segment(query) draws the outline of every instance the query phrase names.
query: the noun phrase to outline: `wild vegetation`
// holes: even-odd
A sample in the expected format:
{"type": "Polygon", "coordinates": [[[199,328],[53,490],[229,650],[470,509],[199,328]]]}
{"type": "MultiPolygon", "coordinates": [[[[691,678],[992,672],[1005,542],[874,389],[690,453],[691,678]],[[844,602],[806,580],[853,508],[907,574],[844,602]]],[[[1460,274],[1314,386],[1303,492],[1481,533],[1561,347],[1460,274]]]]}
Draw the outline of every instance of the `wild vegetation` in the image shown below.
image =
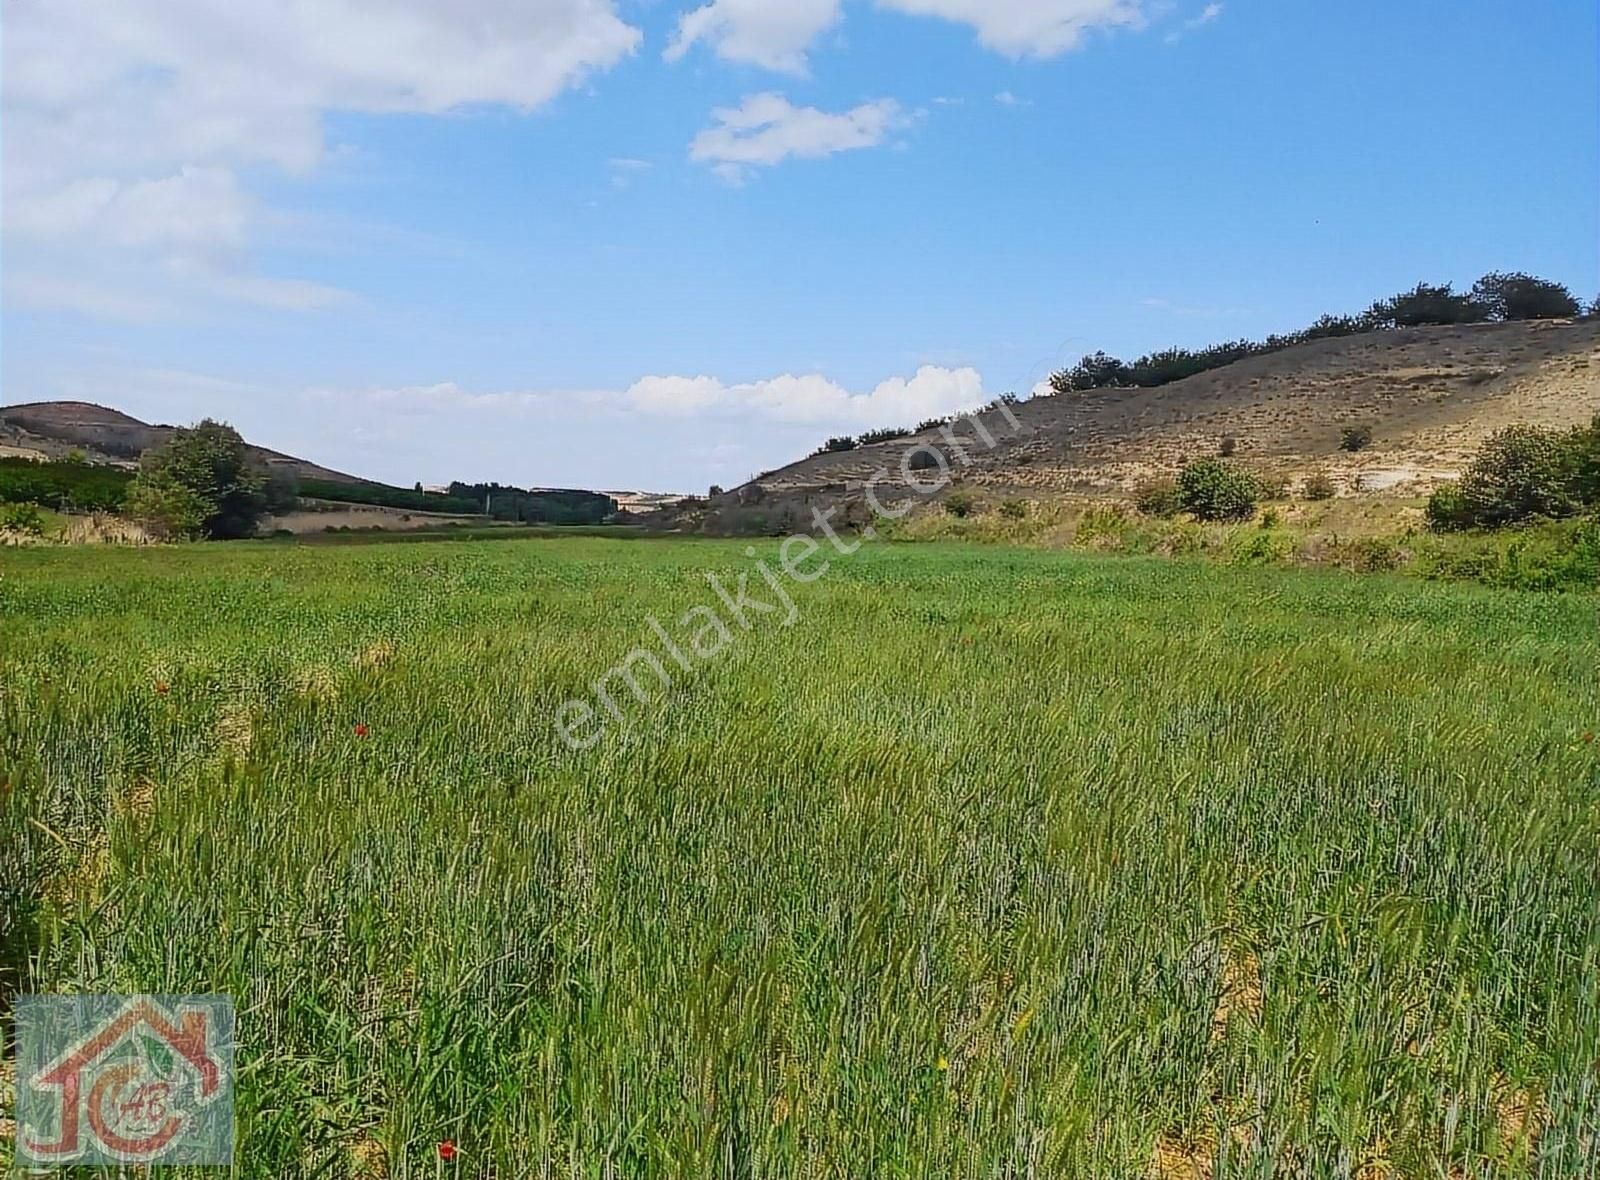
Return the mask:
{"type": "MultiPolygon", "coordinates": [[[[1433,581],[1469,581],[1499,588],[1546,592],[1593,593],[1600,590],[1600,519],[1593,516],[1554,521],[1537,521],[1506,529],[1439,532],[1395,522],[1393,505],[1349,500],[1335,502],[1329,477],[1313,474],[1293,498],[1235,469],[1227,473],[1245,480],[1239,492],[1256,492],[1261,499],[1252,511],[1203,520],[1174,479],[1151,480],[1137,489],[1133,501],[1043,502],[988,502],[969,496],[959,513],[920,513],[899,522],[880,520],[873,525],[880,535],[902,541],[935,542],[955,541],[1129,557],[1153,557],[1248,568],[1332,568],[1360,574],[1393,573],[1433,581]]],[[[1210,475],[1190,481],[1192,490],[1209,499],[1217,486],[1210,475]]]]}
{"type": "Polygon", "coordinates": [[[199,546],[139,551],[30,550],[0,557],[0,996],[28,989],[231,993],[241,1013],[238,1176],[934,1177],[1573,1178],[1592,1176],[1600,997],[1597,624],[1592,602],[1418,582],[951,546],[868,546],[795,594],[798,624],[759,621],[719,658],[629,712],[626,733],[584,755],[559,742],[551,719],[663,621],[718,602],[704,578],[751,572],[742,543],[569,540],[491,545],[199,546]]]}
{"type": "Polygon", "coordinates": [[[1459,482],[1440,487],[1428,504],[1428,520],[1432,528],[1442,532],[1515,526],[1538,520],[1561,520],[1600,509],[1600,417],[1589,426],[1565,431],[1522,425],[1505,428],[1488,438],[1459,482]]]}

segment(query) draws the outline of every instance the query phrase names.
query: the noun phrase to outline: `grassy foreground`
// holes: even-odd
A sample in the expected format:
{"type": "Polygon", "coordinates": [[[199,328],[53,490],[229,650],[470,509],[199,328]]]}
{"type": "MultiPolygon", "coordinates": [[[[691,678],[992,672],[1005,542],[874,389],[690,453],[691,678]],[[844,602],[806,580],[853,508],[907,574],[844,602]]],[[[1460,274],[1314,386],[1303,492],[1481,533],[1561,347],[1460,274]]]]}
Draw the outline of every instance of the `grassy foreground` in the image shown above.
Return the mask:
{"type": "Polygon", "coordinates": [[[0,989],[234,993],[240,1009],[240,1176],[759,1177],[1589,1177],[1600,1152],[1600,676],[1596,601],[1380,578],[949,546],[867,547],[794,595],[794,626],[766,617],[645,705],[626,699],[627,729],[580,753],[557,738],[555,713],[627,653],[694,607],[719,608],[704,574],[750,572],[742,543],[572,541],[0,552],[0,989]]]}

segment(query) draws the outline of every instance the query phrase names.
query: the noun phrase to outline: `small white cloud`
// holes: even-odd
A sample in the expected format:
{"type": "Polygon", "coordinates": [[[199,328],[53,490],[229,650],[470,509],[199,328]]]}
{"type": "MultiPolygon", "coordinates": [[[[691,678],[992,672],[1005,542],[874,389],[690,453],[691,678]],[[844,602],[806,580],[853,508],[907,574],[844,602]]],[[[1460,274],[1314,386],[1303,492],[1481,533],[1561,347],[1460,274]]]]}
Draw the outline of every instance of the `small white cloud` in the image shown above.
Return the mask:
{"type": "Polygon", "coordinates": [[[1089,31],[1122,27],[1141,28],[1145,23],[1142,0],[878,0],[878,6],[913,15],[930,16],[973,26],[983,46],[1012,57],[1054,57],[1078,47],[1089,31]]]}
{"type": "Polygon", "coordinates": [[[1225,8],[1223,3],[1214,2],[1209,4],[1196,16],[1184,22],[1181,28],[1168,34],[1165,41],[1170,44],[1179,42],[1189,33],[1214,22],[1222,16],[1225,8]]]}
{"type": "Polygon", "coordinates": [[[1033,105],[1031,100],[1021,98],[1009,90],[1004,90],[995,95],[995,100],[998,104],[1009,107],[1020,107],[1033,105]]]}
{"type": "Polygon", "coordinates": [[[769,93],[747,96],[738,108],[719,108],[712,112],[718,124],[699,133],[690,146],[691,160],[710,165],[721,178],[737,184],[748,178],[750,168],[773,166],[791,158],[818,159],[842,152],[881,146],[892,132],[908,126],[912,120],[893,99],[882,99],[836,114],[809,107],[796,107],[780,94],[769,93]]]}
{"type": "Polygon", "coordinates": [[[679,61],[696,42],[706,41],[723,60],[754,64],[778,72],[802,75],[807,71],[807,50],[822,33],[839,22],[842,0],[716,0],[681,16],[675,36],[663,56],[669,61],[679,61]]]}

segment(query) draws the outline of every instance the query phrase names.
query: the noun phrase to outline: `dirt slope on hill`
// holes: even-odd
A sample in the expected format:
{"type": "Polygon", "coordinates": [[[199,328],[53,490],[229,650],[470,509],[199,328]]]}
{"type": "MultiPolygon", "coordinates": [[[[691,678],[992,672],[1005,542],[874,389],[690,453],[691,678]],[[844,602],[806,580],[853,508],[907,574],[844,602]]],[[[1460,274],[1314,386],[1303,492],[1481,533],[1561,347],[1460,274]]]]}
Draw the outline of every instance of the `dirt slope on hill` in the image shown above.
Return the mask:
{"type": "MultiPolygon", "coordinates": [[[[1239,461],[1295,479],[1313,470],[1326,471],[1347,488],[1419,491],[1457,475],[1483,437],[1510,422],[1575,425],[1600,414],[1600,320],[1406,329],[1314,342],[1153,389],[1117,389],[1032,399],[1014,409],[1023,430],[1012,432],[991,450],[976,449],[963,477],[975,486],[1032,495],[1121,492],[1152,476],[1173,473],[1187,460],[1217,454],[1224,438],[1235,438],[1239,461]],[[1358,456],[1344,453],[1339,445],[1344,426],[1371,424],[1375,442],[1358,456]]],[[[740,489],[745,500],[849,493],[885,465],[896,471],[911,441],[903,440],[843,453],[815,456],[760,478],[760,492],[740,489]]],[[[916,437],[937,442],[937,431],[916,437]]]]}
{"type": "MultiPolygon", "coordinates": [[[[83,402],[61,401],[22,404],[0,408],[0,454],[11,453],[51,457],[60,457],[78,449],[95,461],[132,466],[143,451],[166,441],[174,431],[172,426],[151,425],[113,409],[83,402]]],[[[356,478],[301,459],[256,446],[247,447],[251,460],[269,474],[282,474],[298,478],[356,483],[356,478]]]]}

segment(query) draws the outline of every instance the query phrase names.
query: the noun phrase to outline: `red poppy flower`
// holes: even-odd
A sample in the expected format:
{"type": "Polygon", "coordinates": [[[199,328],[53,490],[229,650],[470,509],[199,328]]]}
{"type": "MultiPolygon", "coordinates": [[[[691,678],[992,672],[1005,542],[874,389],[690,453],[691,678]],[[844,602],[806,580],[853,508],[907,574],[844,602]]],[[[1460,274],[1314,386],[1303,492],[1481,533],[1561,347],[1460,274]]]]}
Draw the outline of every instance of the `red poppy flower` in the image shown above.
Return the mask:
{"type": "Polygon", "coordinates": [[[453,1141],[448,1141],[439,1142],[437,1149],[438,1155],[441,1160],[448,1162],[454,1159],[457,1154],[457,1149],[453,1141]]]}
{"type": "Polygon", "coordinates": [[[155,692],[159,695],[164,696],[168,694],[170,690],[170,685],[164,681],[155,683],[155,692]]]}
{"type": "Polygon", "coordinates": [[[359,738],[364,738],[368,736],[369,732],[368,726],[364,724],[357,724],[354,728],[354,735],[359,738]]]}

